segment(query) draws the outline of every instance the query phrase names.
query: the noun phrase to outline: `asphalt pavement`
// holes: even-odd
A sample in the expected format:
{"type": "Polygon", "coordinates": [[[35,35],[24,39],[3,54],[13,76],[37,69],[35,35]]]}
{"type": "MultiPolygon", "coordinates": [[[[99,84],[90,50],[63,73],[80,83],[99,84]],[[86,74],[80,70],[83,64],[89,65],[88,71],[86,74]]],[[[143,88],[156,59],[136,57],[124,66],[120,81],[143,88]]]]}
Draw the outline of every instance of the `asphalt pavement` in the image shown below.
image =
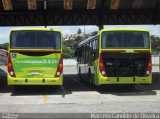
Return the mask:
{"type": "Polygon", "coordinates": [[[79,79],[76,74],[76,67],[68,66],[70,67],[64,67],[64,84],[62,87],[48,86],[36,86],[22,87],[18,90],[14,90],[13,86],[7,86],[6,69],[4,65],[0,70],[0,112],[7,113],[113,113],[134,113],[145,112],[150,113],[148,112],[160,113],[160,85],[159,67],[152,68],[154,69],[153,76],[153,84],[148,86],[137,85],[134,89],[129,89],[125,87],[121,86],[113,85],[107,85],[101,86],[97,88],[92,88],[87,84],[82,83],[79,79]]]}

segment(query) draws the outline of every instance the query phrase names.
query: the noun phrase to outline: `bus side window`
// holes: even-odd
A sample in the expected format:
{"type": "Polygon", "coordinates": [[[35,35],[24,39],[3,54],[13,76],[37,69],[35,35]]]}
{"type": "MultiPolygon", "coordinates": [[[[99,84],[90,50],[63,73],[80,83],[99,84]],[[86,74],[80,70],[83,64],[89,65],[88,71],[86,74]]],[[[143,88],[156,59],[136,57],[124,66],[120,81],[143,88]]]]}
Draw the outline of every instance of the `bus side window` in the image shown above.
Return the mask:
{"type": "Polygon", "coordinates": [[[88,62],[90,57],[89,54],[90,48],[90,44],[88,42],[86,45],[86,61],[88,62]]]}
{"type": "Polygon", "coordinates": [[[85,59],[85,46],[82,46],[82,61],[80,62],[84,63],[85,59]]]}
{"type": "Polygon", "coordinates": [[[93,41],[91,41],[91,58],[95,57],[94,56],[93,49],[93,41]]]}
{"type": "Polygon", "coordinates": [[[92,55],[93,59],[95,56],[95,41],[94,39],[93,44],[92,55]]]}
{"type": "Polygon", "coordinates": [[[99,46],[98,37],[96,39],[96,50],[98,51],[99,46]]]}
{"type": "Polygon", "coordinates": [[[92,58],[92,42],[90,42],[89,45],[89,58],[92,58]]]}
{"type": "Polygon", "coordinates": [[[86,63],[86,45],[84,45],[84,52],[83,50],[84,54],[84,56],[83,59],[84,57],[83,63],[86,63]]]}
{"type": "Polygon", "coordinates": [[[81,48],[77,48],[75,52],[75,57],[77,57],[77,61],[79,62],[81,57],[82,57],[82,53],[80,49],[81,48]]]}
{"type": "Polygon", "coordinates": [[[82,46],[79,50],[79,55],[78,53],[79,57],[79,62],[82,63],[82,46]]]}
{"type": "Polygon", "coordinates": [[[94,45],[95,45],[93,50],[94,54],[94,58],[97,58],[98,56],[98,39],[97,37],[94,41],[94,45]]]}
{"type": "Polygon", "coordinates": [[[78,57],[79,48],[78,50],[78,47],[75,51],[74,56],[77,57],[78,57]]]}

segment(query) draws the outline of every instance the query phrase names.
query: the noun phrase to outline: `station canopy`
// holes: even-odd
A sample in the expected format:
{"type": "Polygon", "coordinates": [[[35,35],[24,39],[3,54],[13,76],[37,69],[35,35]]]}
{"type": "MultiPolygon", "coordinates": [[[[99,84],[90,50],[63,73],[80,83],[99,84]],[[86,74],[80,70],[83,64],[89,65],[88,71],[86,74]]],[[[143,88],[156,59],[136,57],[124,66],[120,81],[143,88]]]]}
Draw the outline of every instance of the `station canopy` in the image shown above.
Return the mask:
{"type": "Polygon", "coordinates": [[[35,26],[68,25],[99,25],[97,26],[106,25],[120,25],[143,24],[159,24],[160,22],[160,0],[0,0],[0,26],[35,26]]]}

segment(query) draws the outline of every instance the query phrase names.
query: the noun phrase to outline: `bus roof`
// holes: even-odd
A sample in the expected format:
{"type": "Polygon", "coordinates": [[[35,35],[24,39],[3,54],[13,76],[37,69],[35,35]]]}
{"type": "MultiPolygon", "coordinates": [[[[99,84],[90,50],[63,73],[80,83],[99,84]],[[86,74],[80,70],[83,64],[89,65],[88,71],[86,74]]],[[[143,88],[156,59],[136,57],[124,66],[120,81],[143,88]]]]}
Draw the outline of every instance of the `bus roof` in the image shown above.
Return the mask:
{"type": "Polygon", "coordinates": [[[136,28],[107,28],[100,30],[103,31],[142,31],[149,32],[149,30],[148,29],[136,28]]]}
{"type": "Polygon", "coordinates": [[[32,30],[35,31],[33,30],[38,31],[36,30],[43,31],[55,31],[60,32],[62,31],[58,29],[48,28],[14,28],[16,29],[12,29],[11,31],[15,31],[28,30],[32,30]]]}
{"type": "Polygon", "coordinates": [[[96,36],[92,36],[80,42],[80,45],[79,43],[78,47],[92,39],[97,36],[99,35],[94,35],[96,36]]]}

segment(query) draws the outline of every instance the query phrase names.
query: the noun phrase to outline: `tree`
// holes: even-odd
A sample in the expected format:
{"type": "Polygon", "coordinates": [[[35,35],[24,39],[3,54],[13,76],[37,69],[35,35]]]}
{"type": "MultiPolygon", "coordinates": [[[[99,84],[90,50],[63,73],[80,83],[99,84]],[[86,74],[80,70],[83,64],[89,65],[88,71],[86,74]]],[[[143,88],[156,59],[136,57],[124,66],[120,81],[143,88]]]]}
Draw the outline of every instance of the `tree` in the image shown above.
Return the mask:
{"type": "Polygon", "coordinates": [[[83,37],[79,35],[77,35],[74,40],[70,40],[64,41],[62,42],[63,46],[63,57],[66,58],[73,58],[75,53],[75,51],[79,43],[82,41],[83,37]]]}
{"type": "Polygon", "coordinates": [[[151,36],[151,40],[152,50],[152,54],[154,55],[158,55],[160,51],[160,38],[156,36],[151,36]]]}
{"type": "Polygon", "coordinates": [[[0,49],[3,49],[8,50],[8,43],[3,43],[5,44],[0,44],[0,49]]]}
{"type": "Polygon", "coordinates": [[[66,47],[63,43],[63,57],[66,58],[73,58],[74,56],[74,50],[68,47],[66,47]]]}

